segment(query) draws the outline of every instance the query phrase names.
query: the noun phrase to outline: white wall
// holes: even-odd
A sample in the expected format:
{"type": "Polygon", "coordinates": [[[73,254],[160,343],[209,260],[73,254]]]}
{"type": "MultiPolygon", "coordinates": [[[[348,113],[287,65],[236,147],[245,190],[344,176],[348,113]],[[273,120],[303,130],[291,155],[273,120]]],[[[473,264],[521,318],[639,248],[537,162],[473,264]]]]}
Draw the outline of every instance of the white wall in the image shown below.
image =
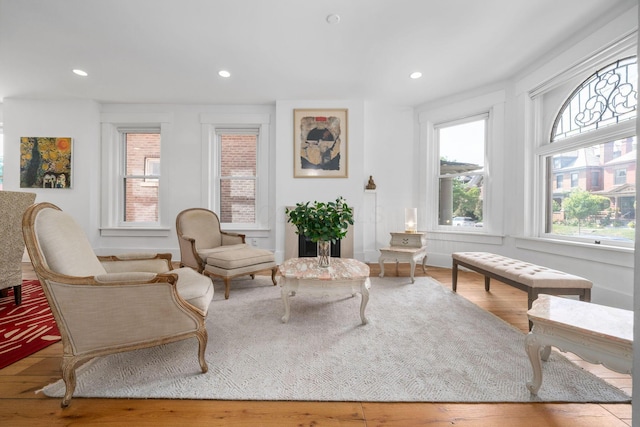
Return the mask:
{"type": "Polygon", "coordinates": [[[367,213],[364,205],[365,189],[369,175],[373,175],[378,185],[378,207],[374,237],[368,235],[370,260],[377,260],[377,247],[388,244],[389,231],[401,230],[405,206],[415,206],[412,196],[416,158],[414,154],[412,108],[365,103],[361,100],[331,101],[278,101],[276,106],[262,105],[223,106],[211,105],[135,104],[101,104],[91,101],[42,101],[22,99],[6,99],[3,107],[5,126],[5,190],[19,190],[19,137],[24,136],[70,136],[74,139],[73,156],[73,187],[67,190],[35,189],[37,200],[55,203],[75,217],[85,230],[97,253],[106,254],[130,252],[135,250],[169,252],[178,260],[179,254],[173,219],[181,210],[202,205],[202,139],[200,117],[202,113],[268,114],[272,116],[269,155],[271,165],[268,213],[268,229],[259,231],[243,230],[249,238],[256,238],[259,247],[274,250],[280,262],[284,248],[284,207],[306,200],[332,200],[342,194],[355,209],[357,222],[354,228],[354,257],[365,260],[364,227],[367,213]],[[163,175],[168,174],[170,204],[167,223],[172,228],[168,237],[101,237],[99,229],[100,219],[100,122],[102,113],[168,113],[172,117],[170,145],[163,145],[163,175]],[[293,178],[293,108],[348,108],[348,179],[293,178]]]}
{"type": "Polygon", "coordinates": [[[403,231],[404,207],[415,206],[412,195],[417,159],[414,155],[412,109],[405,107],[396,107],[355,100],[313,101],[295,101],[283,100],[276,103],[276,153],[275,168],[276,172],[275,203],[277,223],[276,232],[276,260],[282,261],[284,248],[284,227],[286,223],[285,206],[294,206],[296,202],[315,201],[330,201],[342,195],[354,209],[355,215],[354,234],[354,257],[361,260],[376,261],[379,254],[376,248],[389,244],[389,231],[403,231]],[[348,178],[293,178],[293,111],[299,108],[348,108],[348,178]],[[365,189],[370,175],[374,177],[377,187],[375,195],[377,201],[376,212],[371,212],[372,205],[365,199],[365,189]],[[371,227],[370,221],[371,215],[375,216],[375,227],[371,227]],[[365,241],[374,246],[364,247],[365,241]],[[375,241],[369,234],[374,231],[375,241]]]}
{"type": "Polygon", "coordinates": [[[479,100],[499,95],[504,99],[496,104],[503,114],[497,133],[502,142],[492,148],[492,187],[496,193],[492,207],[496,225],[489,236],[429,232],[429,264],[449,267],[451,253],[460,250],[480,250],[500,253],[584,276],[595,282],[592,301],[631,309],[633,292],[633,253],[629,251],[606,251],[601,249],[549,244],[526,238],[527,206],[526,122],[526,92],[542,82],[637,27],[637,8],[590,34],[557,58],[533,66],[516,80],[458,95],[415,109],[362,100],[279,100],[273,105],[191,105],[105,104],[84,100],[54,100],[4,99],[3,111],[5,154],[5,190],[19,190],[19,137],[24,136],[71,136],[74,140],[73,169],[73,187],[67,190],[35,189],[38,201],[51,201],[72,214],[86,231],[94,248],[99,254],[129,252],[135,250],[170,251],[177,260],[179,254],[173,221],[168,237],[99,237],[100,199],[100,117],[102,113],[149,112],[172,114],[172,142],[163,153],[169,176],[170,217],[174,218],[180,210],[201,205],[202,183],[202,138],[199,118],[201,113],[266,113],[271,115],[269,208],[269,229],[257,234],[260,247],[274,250],[278,261],[282,260],[284,245],[285,206],[308,200],[331,200],[341,195],[355,208],[354,257],[375,263],[378,248],[388,244],[390,231],[402,231],[405,207],[419,207],[419,228],[424,230],[430,221],[427,208],[434,202],[426,197],[425,152],[420,117],[443,117],[455,110],[473,109],[479,100]],[[345,179],[293,178],[293,110],[297,108],[345,108],[349,109],[348,126],[349,177],[345,179]],[[378,188],[374,194],[363,191],[371,174],[378,188]],[[376,217],[370,222],[372,206],[376,217]]]}
{"type": "Polygon", "coordinates": [[[98,180],[100,160],[100,105],[94,101],[80,100],[58,101],[42,101],[11,99],[5,99],[3,108],[4,132],[4,190],[20,191],[20,137],[72,137],[72,187],[68,189],[21,189],[36,192],[36,202],[52,202],[67,211],[72,212],[87,234],[92,244],[99,245],[98,223],[99,203],[98,180]]]}
{"type": "MultiPolygon", "coordinates": [[[[442,100],[416,109],[416,119],[420,124],[421,134],[417,135],[416,144],[425,144],[432,140],[425,134],[425,123],[451,118],[457,113],[463,117],[499,93],[504,93],[504,119],[501,125],[503,136],[495,135],[491,142],[494,154],[489,156],[493,176],[491,190],[495,191],[493,186],[498,183],[503,200],[492,200],[492,227],[486,237],[468,233],[444,233],[433,230],[429,235],[430,264],[450,267],[450,253],[457,251],[487,251],[509,256],[586,277],[593,281],[592,302],[632,309],[633,305],[633,251],[628,249],[614,250],[605,250],[594,245],[576,245],[545,242],[531,237],[529,231],[532,219],[530,213],[532,193],[530,189],[532,169],[531,157],[527,155],[531,141],[528,135],[532,126],[526,120],[529,109],[527,93],[539,85],[607,47],[617,40],[637,29],[637,7],[600,28],[595,30],[559,56],[529,68],[527,73],[512,81],[482,91],[477,89],[466,97],[459,94],[449,100],[442,100]]],[[[425,204],[434,199],[426,190],[425,204]]],[[[421,154],[425,159],[428,147],[424,147],[425,153],[421,154]]]]}

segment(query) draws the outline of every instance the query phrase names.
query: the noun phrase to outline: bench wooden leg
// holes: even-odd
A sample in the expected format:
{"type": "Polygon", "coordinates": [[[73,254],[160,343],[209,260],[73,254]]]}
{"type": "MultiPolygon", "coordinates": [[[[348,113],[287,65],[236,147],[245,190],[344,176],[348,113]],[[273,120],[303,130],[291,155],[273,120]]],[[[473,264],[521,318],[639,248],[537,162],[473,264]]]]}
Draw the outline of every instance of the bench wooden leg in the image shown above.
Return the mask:
{"type": "Polygon", "coordinates": [[[453,292],[456,292],[457,288],[457,281],[458,269],[458,265],[455,260],[453,260],[452,267],[452,288],[453,292]]]}
{"type": "Polygon", "coordinates": [[[490,289],[490,278],[489,276],[485,276],[485,281],[484,279],[485,285],[485,291],[487,291],[487,293],[490,289]]]}

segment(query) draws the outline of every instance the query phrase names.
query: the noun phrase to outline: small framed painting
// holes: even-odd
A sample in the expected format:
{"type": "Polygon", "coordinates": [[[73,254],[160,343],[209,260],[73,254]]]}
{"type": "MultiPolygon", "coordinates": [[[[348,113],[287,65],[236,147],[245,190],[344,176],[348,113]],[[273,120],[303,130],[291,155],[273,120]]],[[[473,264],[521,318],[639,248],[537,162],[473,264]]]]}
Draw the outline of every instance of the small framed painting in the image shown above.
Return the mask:
{"type": "Polygon", "coordinates": [[[294,178],[348,178],[348,173],[348,138],[347,109],[294,109],[294,178]]]}
{"type": "Polygon", "coordinates": [[[72,168],[72,138],[68,137],[21,137],[20,142],[20,188],[56,188],[60,189],[71,188],[72,168]]]}

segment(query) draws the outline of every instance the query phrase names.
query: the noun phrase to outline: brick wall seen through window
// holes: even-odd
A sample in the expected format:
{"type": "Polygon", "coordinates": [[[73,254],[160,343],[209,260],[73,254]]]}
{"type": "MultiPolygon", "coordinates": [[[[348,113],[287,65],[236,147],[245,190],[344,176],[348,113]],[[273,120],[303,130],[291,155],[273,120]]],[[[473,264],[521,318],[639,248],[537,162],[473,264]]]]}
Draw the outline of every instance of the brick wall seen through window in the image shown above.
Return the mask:
{"type": "Polygon", "coordinates": [[[124,222],[159,222],[159,204],[158,193],[159,185],[157,165],[160,159],[160,133],[127,133],[125,139],[126,157],[125,195],[124,222]]]}

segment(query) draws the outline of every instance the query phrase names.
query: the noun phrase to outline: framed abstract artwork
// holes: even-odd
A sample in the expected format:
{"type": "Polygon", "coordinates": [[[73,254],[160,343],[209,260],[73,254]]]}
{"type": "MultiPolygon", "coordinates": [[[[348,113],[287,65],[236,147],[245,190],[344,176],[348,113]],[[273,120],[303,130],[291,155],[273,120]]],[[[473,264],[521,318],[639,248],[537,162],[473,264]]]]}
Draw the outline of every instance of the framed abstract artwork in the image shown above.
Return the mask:
{"type": "Polygon", "coordinates": [[[72,168],[72,138],[68,137],[21,137],[20,142],[20,188],[71,188],[72,168]]]}
{"type": "Polygon", "coordinates": [[[348,109],[294,109],[294,178],[348,178],[348,126],[347,119],[348,109]]]}

